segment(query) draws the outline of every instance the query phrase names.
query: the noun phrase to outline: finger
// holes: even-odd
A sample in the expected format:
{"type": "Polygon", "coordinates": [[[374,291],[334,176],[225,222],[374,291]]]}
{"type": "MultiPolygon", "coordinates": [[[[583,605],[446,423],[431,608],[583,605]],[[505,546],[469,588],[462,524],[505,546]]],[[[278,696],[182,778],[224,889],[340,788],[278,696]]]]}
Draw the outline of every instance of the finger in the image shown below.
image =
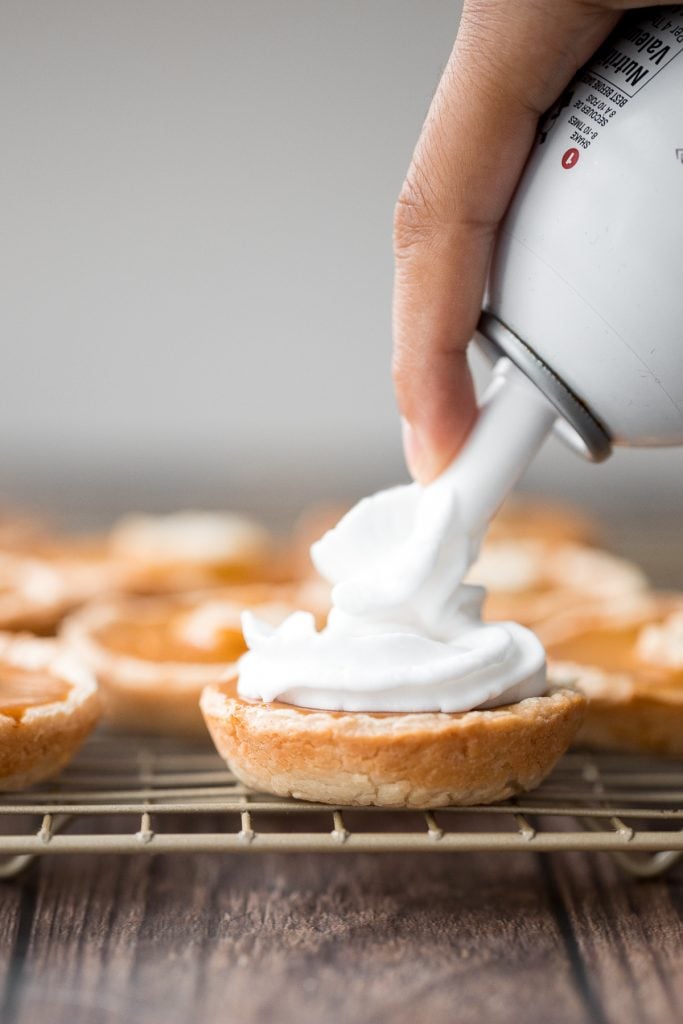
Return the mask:
{"type": "Polygon", "coordinates": [[[397,205],[395,219],[394,357],[393,370],[398,402],[404,421],[404,441],[408,466],[415,477],[425,483],[440,472],[459,450],[476,417],[475,399],[465,353],[479,317],[494,237],[528,156],[540,113],[551,105],[578,68],[598,46],[616,22],[618,14],[574,0],[558,4],[556,0],[487,0],[469,0],[465,5],[458,38],[434,98],[397,205]]]}

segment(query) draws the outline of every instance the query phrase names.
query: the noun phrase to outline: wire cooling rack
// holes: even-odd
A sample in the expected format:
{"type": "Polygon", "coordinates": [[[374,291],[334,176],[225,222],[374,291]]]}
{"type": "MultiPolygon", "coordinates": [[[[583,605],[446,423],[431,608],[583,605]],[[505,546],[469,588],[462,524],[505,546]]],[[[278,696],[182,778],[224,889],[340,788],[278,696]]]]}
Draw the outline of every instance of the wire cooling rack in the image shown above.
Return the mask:
{"type": "Polygon", "coordinates": [[[255,852],[355,852],[573,851],[610,851],[628,872],[645,877],[665,872],[683,853],[683,763],[623,755],[573,752],[565,756],[545,782],[531,794],[496,805],[467,808],[445,807],[426,812],[334,807],[254,793],[237,781],[210,748],[165,739],[132,737],[97,733],[59,778],[25,793],[0,795],[0,877],[12,877],[37,855],[86,853],[255,852]]]}

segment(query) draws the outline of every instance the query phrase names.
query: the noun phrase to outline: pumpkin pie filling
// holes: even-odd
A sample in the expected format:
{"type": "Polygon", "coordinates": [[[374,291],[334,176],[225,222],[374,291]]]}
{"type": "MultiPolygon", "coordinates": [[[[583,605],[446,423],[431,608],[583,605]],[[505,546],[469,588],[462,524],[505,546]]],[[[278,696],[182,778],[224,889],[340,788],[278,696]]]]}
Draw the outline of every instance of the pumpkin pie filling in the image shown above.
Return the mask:
{"type": "MultiPolygon", "coordinates": [[[[236,700],[243,704],[274,710],[288,710],[304,716],[313,715],[322,715],[335,719],[352,717],[356,715],[361,715],[365,718],[379,719],[394,718],[407,713],[401,712],[388,712],[374,711],[352,712],[348,711],[308,708],[275,699],[268,701],[256,700],[244,697],[238,693],[238,676],[234,675],[224,681],[214,684],[216,690],[230,700],[236,700]]],[[[449,718],[463,717],[471,712],[455,712],[447,713],[449,718]]],[[[495,708],[487,710],[493,712],[503,711],[513,705],[501,705],[495,708]]]]}
{"type": "Polygon", "coordinates": [[[113,620],[100,626],[95,633],[97,641],[113,653],[152,662],[168,662],[192,664],[214,664],[234,662],[247,650],[239,623],[239,618],[234,626],[225,625],[212,631],[210,644],[197,645],[188,641],[186,631],[188,612],[184,610],[163,615],[159,613],[135,618],[122,618],[113,620]]]}
{"type": "MultiPolygon", "coordinates": [[[[216,689],[228,699],[237,700],[244,704],[276,710],[289,710],[305,716],[321,714],[320,710],[302,707],[276,699],[268,701],[254,700],[243,697],[239,694],[237,689],[238,677],[234,676],[229,679],[216,685],[216,689]]],[[[396,713],[386,712],[362,712],[365,717],[377,718],[394,717],[396,713]]],[[[352,713],[344,711],[334,711],[326,710],[321,713],[333,718],[346,717],[352,713]]]]}
{"type": "Polygon", "coordinates": [[[63,701],[69,696],[72,686],[64,680],[44,670],[38,669],[26,669],[10,664],[0,664],[0,714],[20,721],[27,710],[32,708],[63,701]]]}

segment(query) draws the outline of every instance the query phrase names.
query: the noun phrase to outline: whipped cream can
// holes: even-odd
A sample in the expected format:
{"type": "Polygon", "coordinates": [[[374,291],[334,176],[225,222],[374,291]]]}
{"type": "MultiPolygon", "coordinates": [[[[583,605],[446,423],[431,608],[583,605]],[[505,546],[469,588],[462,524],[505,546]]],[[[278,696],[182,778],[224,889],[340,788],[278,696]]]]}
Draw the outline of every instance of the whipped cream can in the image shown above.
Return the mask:
{"type": "Polygon", "coordinates": [[[626,17],[540,122],[537,140],[497,240],[478,337],[483,346],[505,354],[539,385],[564,416],[560,432],[579,449],[595,459],[605,458],[613,445],[650,446],[683,444],[683,5],[639,11],[626,17]]]}

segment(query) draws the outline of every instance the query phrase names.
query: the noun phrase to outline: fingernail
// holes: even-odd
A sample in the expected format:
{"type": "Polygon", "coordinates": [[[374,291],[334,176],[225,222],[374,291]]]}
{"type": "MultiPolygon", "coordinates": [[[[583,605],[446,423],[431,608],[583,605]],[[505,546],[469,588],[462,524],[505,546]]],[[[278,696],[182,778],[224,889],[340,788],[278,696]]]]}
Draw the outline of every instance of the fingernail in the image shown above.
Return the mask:
{"type": "Polygon", "coordinates": [[[428,484],[440,474],[447,463],[440,459],[438,451],[430,444],[424,440],[425,435],[417,426],[402,418],[402,433],[405,458],[411,475],[415,480],[422,484],[428,484]]]}

